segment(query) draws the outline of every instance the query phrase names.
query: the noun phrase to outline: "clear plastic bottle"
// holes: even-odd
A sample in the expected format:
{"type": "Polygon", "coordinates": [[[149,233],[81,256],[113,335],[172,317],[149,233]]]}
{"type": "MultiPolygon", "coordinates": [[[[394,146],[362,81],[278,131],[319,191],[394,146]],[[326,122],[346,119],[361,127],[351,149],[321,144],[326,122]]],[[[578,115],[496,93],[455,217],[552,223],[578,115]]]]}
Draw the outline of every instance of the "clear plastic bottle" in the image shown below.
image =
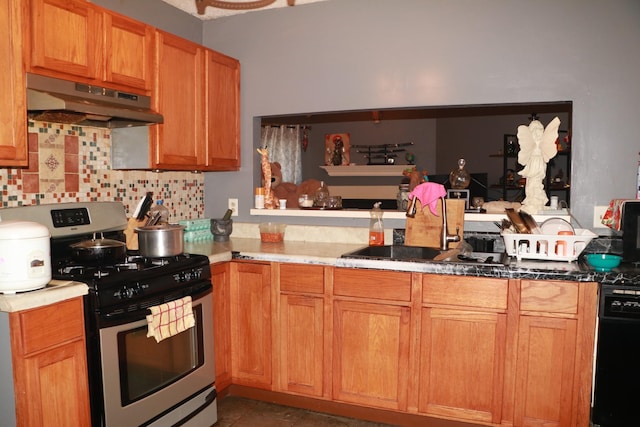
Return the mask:
{"type": "Polygon", "coordinates": [[[370,213],[371,217],[370,221],[369,234],[369,246],[384,246],[384,226],[382,218],[383,213],[380,207],[382,202],[375,202],[373,208],[370,213]]]}
{"type": "Polygon", "coordinates": [[[155,205],[150,210],[150,218],[155,218],[157,214],[158,221],[154,222],[158,225],[163,224],[169,224],[169,211],[167,207],[163,205],[163,200],[158,200],[155,205]]]}

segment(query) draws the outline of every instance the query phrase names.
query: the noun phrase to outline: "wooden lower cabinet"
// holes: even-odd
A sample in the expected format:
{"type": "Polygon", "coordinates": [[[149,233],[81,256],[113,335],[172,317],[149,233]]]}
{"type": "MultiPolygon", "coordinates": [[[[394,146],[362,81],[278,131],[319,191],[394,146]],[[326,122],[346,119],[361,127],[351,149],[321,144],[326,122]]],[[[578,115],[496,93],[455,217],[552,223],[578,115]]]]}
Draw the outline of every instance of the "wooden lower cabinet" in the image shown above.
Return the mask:
{"type": "Polygon", "coordinates": [[[218,390],[223,390],[231,384],[232,375],[231,368],[231,323],[230,300],[230,265],[228,262],[211,264],[211,271],[212,275],[211,279],[213,287],[214,349],[216,380],[216,386],[218,390]]]}
{"type": "Polygon", "coordinates": [[[346,269],[336,269],[334,273],[333,334],[333,360],[332,367],[333,399],[341,401],[381,408],[406,411],[408,402],[408,392],[411,322],[411,309],[409,305],[412,274],[408,273],[346,269]],[[401,303],[394,302],[395,298],[401,299],[401,303]]]}
{"type": "Polygon", "coordinates": [[[343,268],[315,265],[238,261],[230,263],[229,314],[231,381],[235,384],[342,404],[390,411],[426,419],[438,418],[484,425],[518,427],[581,427],[589,425],[590,398],[597,301],[597,284],[561,281],[521,280],[343,268]]]}
{"type": "Polygon", "coordinates": [[[515,402],[515,426],[571,426],[574,365],[576,347],[576,321],[572,319],[563,319],[523,316],[520,320],[515,402]]]}
{"type": "Polygon", "coordinates": [[[83,303],[81,297],[42,307],[10,314],[11,344],[14,373],[17,426],[90,426],[90,416],[88,386],[88,377],[83,316],[83,303]]]}
{"type": "Polygon", "coordinates": [[[520,299],[518,325],[514,402],[514,427],[536,427],[589,426],[593,347],[595,332],[597,297],[597,283],[523,280],[513,284],[519,289],[520,299]]]}
{"type": "Polygon", "coordinates": [[[280,270],[277,274],[279,286],[279,301],[278,318],[279,326],[277,342],[278,354],[278,379],[277,390],[285,392],[317,397],[321,397],[324,393],[323,380],[327,342],[325,338],[326,324],[325,317],[326,309],[324,293],[326,277],[331,274],[331,268],[318,265],[292,264],[281,264],[273,267],[280,270]]]}
{"type": "Polygon", "coordinates": [[[430,415],[486,423],[500,423],[502,412],[502,395],[504,380],[504,361],[506,348],[508,280],[456,276],[450,277],[425,274],[423,280],[421,323],[419,340],[420,344],[418,411],[430,415]]]}
{"type": "Polygon", "coordinates": [[[272,315],[270,265],[265,263],[240,262],[231,262],[230,270],[231,363],[232,383],[266,389],[272,389],[272,329],[271,325],[272,315]]]}
{"type": "Polygon", "coordinates": [[[410,307],[378,303],[374,304],[354,301],[335,300],[334,305],[333,392],[333,398],[337,400],[375,407],[397,410],[406,410],[407,406],[410,328],[410,307]]]}

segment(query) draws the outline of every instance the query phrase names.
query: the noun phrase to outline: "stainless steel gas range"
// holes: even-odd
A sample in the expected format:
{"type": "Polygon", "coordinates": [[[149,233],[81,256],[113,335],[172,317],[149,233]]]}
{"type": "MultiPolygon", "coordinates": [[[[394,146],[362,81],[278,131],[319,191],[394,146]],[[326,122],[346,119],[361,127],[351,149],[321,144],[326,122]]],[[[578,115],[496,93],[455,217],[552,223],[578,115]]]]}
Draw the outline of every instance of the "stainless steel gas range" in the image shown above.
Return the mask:
{"type": "Polygon", "coordinates": [[[18,218],[41,223],[50,229],[52,278],[85,282],[90,289],[85,301],[85,322],[92,421],[92,426],[211,426],[217,421],[217,407],[214,360],[212,290],[208,256],[184,254],[165,258],[144,258],[134,251],[127,251],[125,259],[112,264],[78,262],[71,249],[72,244],[94,238],[96,232],[107,239],[123,241],[127,220],[123,204],[115,202],[44,205],[5,209],[1,211],[3,220],[18,218]],[[194,321],[194,326],[159,341],[148,336],[150,307],[163,307],[174,301],[189,301],[194,321]]]}

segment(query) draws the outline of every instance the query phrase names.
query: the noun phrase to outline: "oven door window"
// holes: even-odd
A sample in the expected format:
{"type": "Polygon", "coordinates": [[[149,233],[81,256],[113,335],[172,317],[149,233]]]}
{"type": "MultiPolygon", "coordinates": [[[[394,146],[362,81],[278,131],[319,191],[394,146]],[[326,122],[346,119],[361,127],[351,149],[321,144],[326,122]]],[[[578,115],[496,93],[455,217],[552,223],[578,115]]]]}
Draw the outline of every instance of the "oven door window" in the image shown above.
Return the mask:
{"type": "Polygon", "coordinates": [[[202,313],[201,306],[195,306],[194,313],[196,324],[191,328],[178,334],[158,342],[152,337],[147,337],[148,327],[144,326],[119,332],[117,336],[122,406],[125,406],[170,385],[204,364],[204,350],[202,332],[202,313]]]}

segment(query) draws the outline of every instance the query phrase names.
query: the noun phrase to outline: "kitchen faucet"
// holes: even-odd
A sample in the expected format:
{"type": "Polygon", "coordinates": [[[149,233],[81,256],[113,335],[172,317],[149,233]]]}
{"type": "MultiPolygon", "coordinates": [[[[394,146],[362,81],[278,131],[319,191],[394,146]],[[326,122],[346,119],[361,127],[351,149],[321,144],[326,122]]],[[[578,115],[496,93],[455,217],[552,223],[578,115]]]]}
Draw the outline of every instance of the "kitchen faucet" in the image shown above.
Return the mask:
{"type": "Polygon", "coordinates": [[[440,250],[449,250],[449,242],[458,242],[462,239],[459,234],[459,227],[456,227],[456,234],[452,235],[448,233],[446,204],[445,198],[441,196],[442,208],[442,215],[443,221],[442,232],[440,242],[440,250]]]}
{"type": "MultiPolygon", "coordinates": [[[[442,208],[442,231],[440,241],[440,250],[449,250],[449,242],[458,242],[462,239],[459,234],[459,227],[456,227],[456,234],[454,235],[448,233],[447,218],[446,205],[445,198],[441,196],[442,208]]],[[[414,197],[410,202],[409,206],[406,213],[406,217],[414,218],[416,214],[417,209],[416,202],[418,197],[414,197]]]]}

